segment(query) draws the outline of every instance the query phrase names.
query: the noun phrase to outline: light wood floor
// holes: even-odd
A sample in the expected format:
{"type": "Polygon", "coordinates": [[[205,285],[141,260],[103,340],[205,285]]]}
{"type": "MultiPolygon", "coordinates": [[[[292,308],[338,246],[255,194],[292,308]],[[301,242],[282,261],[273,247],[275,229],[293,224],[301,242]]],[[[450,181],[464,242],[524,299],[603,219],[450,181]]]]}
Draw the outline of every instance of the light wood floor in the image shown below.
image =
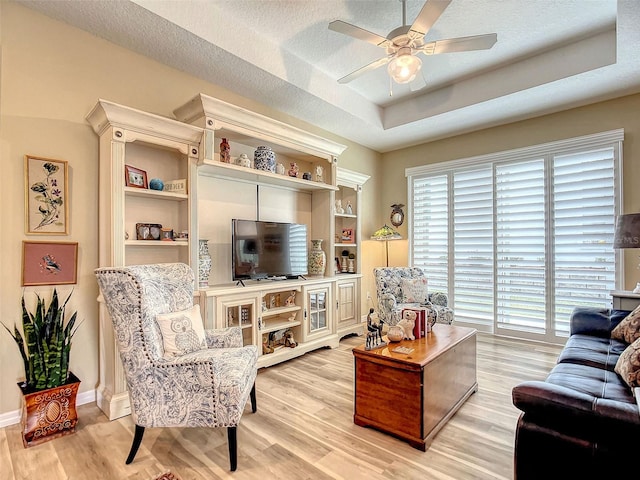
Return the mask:
{"type": "Polygon", "coordinates": [[[167,469],[184,480],[197,479],[349,479],[435,479],[512,479],[512,461],[515,425],[519,412],[511,403],[511,388],[522,380],[543,379],[555,363],[560,347],[506,339],[479,334],[477,352],[479,388],[439,433],[428,450],[421,452],[394,438],[371,429],[356,426],[353,422],[353,347],[362,343],[362,337],[348,337],[342,340],[339,348],[319,350],[279,365],[260,370],[257,382],[258,413],[252,414],[248,405],[238,431],[238,470],[232,474],[228,470],[226,429],[192,429],[180,428],[148,429],[134,463],[127,466],[124,462],[131,444],[133,427],[130,416],[109,422],[94,404],[79,406],[78,432],[28,449],[23,448],[18,424],[0,430],[0,479],[82,479],[134,479],[149,480],[167,469]]]}

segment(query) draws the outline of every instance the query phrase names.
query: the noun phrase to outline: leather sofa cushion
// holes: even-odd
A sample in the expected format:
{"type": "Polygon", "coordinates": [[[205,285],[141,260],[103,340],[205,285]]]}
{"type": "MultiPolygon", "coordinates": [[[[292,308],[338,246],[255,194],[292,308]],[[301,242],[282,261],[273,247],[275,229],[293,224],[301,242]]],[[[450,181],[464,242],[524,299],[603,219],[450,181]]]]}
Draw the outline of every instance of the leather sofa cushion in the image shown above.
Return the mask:
{"type": "Polygon", "coordinates": [[[618,359],[627,346],[624,342],[615,339],[581,334],[575,334],[568,339],[563,350],[558,358],[558,363],[571,363],[585,365],[614,371],[615,366],[618,359]]]}
{"type": "Polygon", "coordinates": [[[545,380],[549,383],[568,388],[594,398],[591,410],[597,413],[602,409],[604,414],[611,403],[630,404],[634,413],[636,422],[640,423],[640,418],[637,411],[635,399],[631,390],[614,371],[604,370],[600,368],[575,364],[563,363],[555,366],[545,380]]]}
{"type": "Polygon", "coordinates": [[[545,381],[527,381],[516,386],[512,392],[514,405],[525,413],[529,421],[563,434],[596,441],[609,441],[623,433],[635,436],[640,435],[640,417],[635,399],[631,390],[615,372],[588,366],[561,362],[554,367],[545,381]]]}

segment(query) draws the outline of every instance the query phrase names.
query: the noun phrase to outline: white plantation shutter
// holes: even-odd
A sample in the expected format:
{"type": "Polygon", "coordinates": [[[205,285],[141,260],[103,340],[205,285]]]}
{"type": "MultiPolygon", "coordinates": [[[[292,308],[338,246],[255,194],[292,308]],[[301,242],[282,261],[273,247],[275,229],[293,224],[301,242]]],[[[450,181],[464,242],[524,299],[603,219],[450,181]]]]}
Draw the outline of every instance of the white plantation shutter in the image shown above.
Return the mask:
{"type": "Polygon", "coordinates": [[[553,236],[555,275],[554,280],[555,316],[554,326],[558,332],[568,332],[568,323],[570,314],[575,305],[594,306],[608,305],[610,301],[610,292],[615,286],[615,252],[613,248],[613,236],[615,228],[615,197],[614,178],[616,152],[614,147],[555,156],[553,160],[553,209],[554,217],[553,236]]]}
{"type": "Polygon", "coordinates": [[[610,291],[616,288],[616,256],[612,246],[616,215],[621,209],[619,204],[622,129],[610,132],[485,156],[408,169],[410,246],[411,264],[424,269],[429,279],[429,292],[442,291],[448,294],[457,323],[468,324],[480,330],[552,341],[560,340],[568,335],[570,314],[576,306],[611,307],[610,291]]]}
{"type": "Polygon", "coordinates": [[[453,174],[453,237],[454,291],[452,305],[459,321],[491,326],[493,322],[494,299],[493,286],[494,279],[493,242],[493,180],[492,169],[490,165],[483,168],[460,171],[453,174]]]}
{"type": "Polygon", "coordinates": [[[448,236],[448,180],[447,175],[416,179],[412,186],[414,202],[412,208],[414,212],[413,229],[413,251],[414,265],[421,267],[428,273],[428,290],[449,293],[448,272],[448,261],[449,257],[448,248],[449,241],[448,236]]]}
{"type": "Polygon", "coordinates": [[[534,331],[538,333],[544,333],[546,326],[545,291],[547,266],[545,256],[545,171],[543,158],[527,161],[518,161],[495,165],[496,207],[495,223],[496,227],[496,319],[497,327],[534,331]]]}

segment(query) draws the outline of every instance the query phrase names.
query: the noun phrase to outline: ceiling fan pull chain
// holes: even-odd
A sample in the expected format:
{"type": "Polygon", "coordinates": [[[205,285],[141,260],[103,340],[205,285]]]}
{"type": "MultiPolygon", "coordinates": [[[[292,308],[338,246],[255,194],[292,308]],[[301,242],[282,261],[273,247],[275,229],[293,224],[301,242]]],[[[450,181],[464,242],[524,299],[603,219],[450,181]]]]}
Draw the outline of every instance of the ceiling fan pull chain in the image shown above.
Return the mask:
{"type": "Polygon", "coordinates": [[[391,77],[389,77],[389,89],[390,93],[389,96],[392,97],[393,95],[392,89],[393,85],[393,83],[391,77]]]}

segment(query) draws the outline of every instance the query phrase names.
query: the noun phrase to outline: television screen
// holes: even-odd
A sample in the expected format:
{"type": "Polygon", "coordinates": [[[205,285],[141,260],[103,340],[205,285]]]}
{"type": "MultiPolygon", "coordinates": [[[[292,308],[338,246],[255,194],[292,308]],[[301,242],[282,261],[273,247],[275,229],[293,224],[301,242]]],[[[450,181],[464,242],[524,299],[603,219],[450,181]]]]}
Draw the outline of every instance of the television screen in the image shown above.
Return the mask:
{"type": "Polygon", "coordinates": [[[307,225],[301,224],[232,219],[232,258],[233,280],[254,279],[285,276],[294,278],[308,273],[307,268],[307,225]]]}

